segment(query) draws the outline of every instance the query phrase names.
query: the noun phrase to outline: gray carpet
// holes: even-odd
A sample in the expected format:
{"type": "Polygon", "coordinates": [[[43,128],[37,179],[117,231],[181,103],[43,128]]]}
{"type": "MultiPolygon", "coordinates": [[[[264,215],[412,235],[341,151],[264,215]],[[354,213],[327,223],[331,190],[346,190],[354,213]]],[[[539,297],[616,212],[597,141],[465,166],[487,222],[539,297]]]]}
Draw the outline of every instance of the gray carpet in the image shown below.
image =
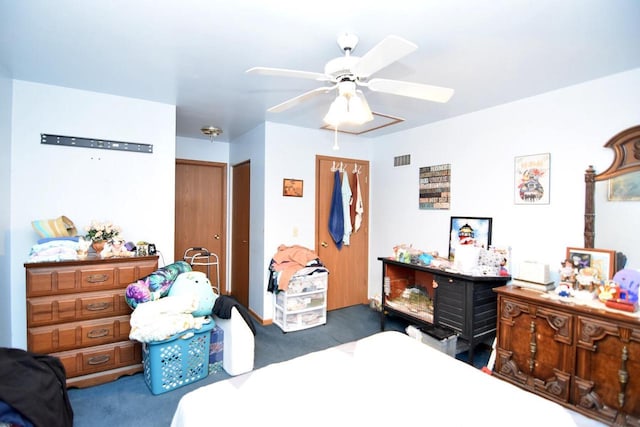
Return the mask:
{"type": "MultiPolygon", "coordinates": [[[[180,398],[188,392],[205,385],[231,377],[222,370],[194,383],[159,395],[153,395],[145,383],[143,375],[139,374],[124,377],[109,383],[82,389],[70,389],[69,394],[74,413],[74,427],[153,426],[168,426],[180,398]]],[[[328,312],[326,325],[316,327],[305,330],[285,333],[276,325],[262,326],[254,322],[257,330],[255,338],[255,357],[254,368],[258,369],[272,363],[287,360],[304,354],[362,338],[380,331],[380,314],[364,304],[328,312]]],[[[404,331],[408,323],[398,318],[388,317],[385,323],[385,329],[404,331]]],[[[486,349],[476,349],[475,365],[479,367],[485,365],[489,355],[486,349]]],[[[465,361],[466,354],[462,353],[456,357],[465,361]]],[[[212,425],[216,423],[214,413],[212,409],[212,425]]]]}

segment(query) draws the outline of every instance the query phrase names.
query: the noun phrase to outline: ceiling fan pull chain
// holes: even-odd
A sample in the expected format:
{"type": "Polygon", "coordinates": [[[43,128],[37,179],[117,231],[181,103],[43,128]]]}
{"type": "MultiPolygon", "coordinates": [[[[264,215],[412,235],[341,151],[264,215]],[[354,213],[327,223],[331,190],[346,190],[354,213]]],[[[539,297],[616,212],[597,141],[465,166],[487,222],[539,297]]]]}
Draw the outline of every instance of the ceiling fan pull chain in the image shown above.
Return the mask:
{"type": "Polygon", "coordinates": [[[338,141],[338,129],[337,124],[334,129],[334,141],[333,150],[335,151],[339,150],[338,141]]]}

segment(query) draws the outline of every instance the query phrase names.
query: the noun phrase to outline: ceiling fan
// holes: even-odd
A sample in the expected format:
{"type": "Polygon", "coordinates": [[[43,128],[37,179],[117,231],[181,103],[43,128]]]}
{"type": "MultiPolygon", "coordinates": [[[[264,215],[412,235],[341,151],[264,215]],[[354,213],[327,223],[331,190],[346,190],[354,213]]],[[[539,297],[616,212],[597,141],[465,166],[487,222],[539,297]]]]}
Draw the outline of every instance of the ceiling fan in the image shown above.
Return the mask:
{"type": "Polygon", "coordinates": [[[443,103],[448,101],[454,93],[454,89],[405,81],[376,78],[370,78],[373,74],[404,57],[417,49],[417,45],[398,36],[389,35],[361,57],[351,55],[359,40],[357,36],[347,33],[339,36],[337,42],[344,55],[333,59],[326,63],[323,73],[266,67],[254,67],[247,70],[248,74],[255,74],[309,79],[328,83],[328,85],[319,87],[287,100],[268,109],[269,112],[282,112],[318,95],[338,89],[339,94],[325,118],[326,123],[335,124],[343,120],[331,115],[334,104],[339,103],[343,109],[348,110],[351,105],[351,100],[359,104],[358,109],[364,106],[365,116],[360,115],[354,122],[363,123],[373,118],[362,92],[358,87],[364,87],[371,91],[415,98],[423,100],[443,103]]]}

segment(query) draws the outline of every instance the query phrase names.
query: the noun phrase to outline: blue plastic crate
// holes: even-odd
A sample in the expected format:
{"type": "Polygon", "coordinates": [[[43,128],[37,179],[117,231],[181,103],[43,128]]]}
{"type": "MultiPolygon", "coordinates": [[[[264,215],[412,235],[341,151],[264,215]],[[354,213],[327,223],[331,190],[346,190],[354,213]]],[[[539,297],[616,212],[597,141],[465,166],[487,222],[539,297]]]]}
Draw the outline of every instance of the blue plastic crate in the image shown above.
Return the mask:
{"type": "Polygon", "coordinates": [[[210,339],[212,330],[216,323],[211,319],[209,323],[205,324],[199,329],[193,329],[179,333],[166,340],[157,342],[143,343],[142,347],[143,353],[143,365],[145,382],[153,394],[160,394],[194,382],[203,378],[207,377],[209,369],[210,339]]]}

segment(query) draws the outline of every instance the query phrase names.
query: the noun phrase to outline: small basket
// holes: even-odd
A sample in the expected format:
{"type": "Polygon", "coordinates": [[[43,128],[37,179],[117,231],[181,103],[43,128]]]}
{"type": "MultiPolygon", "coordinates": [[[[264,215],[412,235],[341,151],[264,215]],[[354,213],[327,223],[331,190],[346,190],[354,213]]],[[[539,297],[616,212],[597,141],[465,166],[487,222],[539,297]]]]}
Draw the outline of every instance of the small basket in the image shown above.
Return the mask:
{"type": "Polygon", "coordinates": [[[208,376],[211,331],[216,324],[211,318],[209,322],[205,324],[199,329],[191,329],[177,334],[166,340],[142,344],[144,376],[146,384],[154,395],[164,393],[199,380],[208,376]]]}

